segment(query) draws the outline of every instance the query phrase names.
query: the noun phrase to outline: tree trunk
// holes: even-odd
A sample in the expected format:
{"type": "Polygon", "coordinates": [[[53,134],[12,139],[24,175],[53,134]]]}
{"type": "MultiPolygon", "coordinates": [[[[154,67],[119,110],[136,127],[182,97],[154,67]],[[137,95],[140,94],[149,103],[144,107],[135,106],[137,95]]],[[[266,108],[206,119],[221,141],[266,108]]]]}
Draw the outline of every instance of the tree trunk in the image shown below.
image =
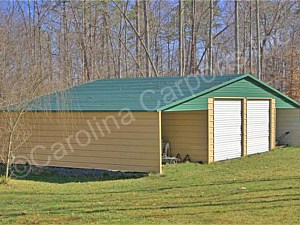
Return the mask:
{"type": "Polygon", "coordinates": [[[256,0],[256,27],[257,43],[257,60],[256,64],[257,70],[256,68],[257,77],[260,81],[261,79],[261,65],[260,52],[261,54],[260,49],[260,15],[259,8],[260,10],[259,5],[259,0],[256,0]]]}
{"type": "Polygon", "coordinates": [[[106,68],[106,73],[107,73],[109,78],[110,78],[112,74],[111,73],[111,68],[110,61],[111,63],[110,56],[111,52],[110,47],[110,40],[109,35],[110,37],[110,25],[108,15],[108,5],[106,1],[103,2],[104,6],[104,11],[103,20],[105,32],[104,37],[104,46],[105,46],[103,50],[104,50],[103,54],[106,55],[105,65],[107,69],[106,68]]]}
{"type": "Polygon", "coordinates": [[[124,17],[128,23],[128,24],[132,29],[133,31],[139,38],[141,45],[143,48],[148,57],[150,64],[154,72],[155,76],[158,76],[158,73],[156,68],[151,58],[150,57],[150,53],[147,48],[142,38],[140,38],[142,37],[136,34],[138,34],[135,27],[131,22],[131,21],[122,10],[114,1],[116,7],[121,11],[124,17]]]}
{"type": "MultiPolygon", "coordinates": [[[[128,55],[127,48],[128,50],[127,44],[128,46],[127,40],[128,42],[127,37],[127,33],[128,31],[127,26],[127,22],[125,18],[123,16],[124,24],[124,49],[125,47],[124,51],[124,55],[125,69],[125,77],[129,76],[128,75],[128,55]]],[[[129,0],[127,0],[125,4],[125,9],[127,13],[128,8],[129,0]]]]}
{"type": "Polygon", "coordinates": [[[212,31],[213,27],[213,9],[214,5],[213,0],[210,0],[210,15],[209,32],[209,74],[212,75],[213,73],[213,53],[212,49],[213,41],[212,31]]]}
{"type": "Polygon", "coordinates": [[[240,73],[239,68],[239,58],[240,54],[239,49],[239,9],[238,0],[235,0],[235,52],[236,50],[235,59],[235,73],[238,74],[240,73]]]}
{"type": "MultiPolygon", "coordinates": [[[[244,11],[243,20],[243,60],[242,65],[243,69],[243,73],[246,73],[247,57],[246,58],[247,50],[247,35],[246,37],[247,33],[247,16],[245,12],[244,11]]],[[[245,7],[248,5],[244,5],[245,7]]]]}
{"type": "Polygon", "coordinates": [[[160,52],[159,39],[159,35],[161,27],[161,1],[159,1],[158,6],[158,23],[156,29],[154,38],[155,46],[155,66],[158,70],[159,68],[159,64],[160,52]]]}
{"type": "Polygon", "coordinates": [[[190,64],[190,74],[195,74],[196,64],[196,31],[195,33],[196,29],[195,25],[196,21],[196,0],[192,0],[192,17],[191,34],[191,47],[190,64]]]}
{"type": "Polygon", "coordinates": [[[136,0],[136,21],[135,19],[136,25],[136,30],[137,32],[135,36],[136,36],[135,40],[136,44],[136,68],[137,70],[135,71],[139,71],[140,67],[141,60],[140,53],[141,52],[140,49],[141,49],[140,42],[139,37],[140,39],[140,0],[136,0]]]}
{"type": "MultiPolygon", "coordinates": [[[[145,32],[144,30],[145,42],[146,48],[149,53],[150,53],[150,47],[149,32],[148,9],[148,0],[144,0],[143,2],[144,10],[144,26],[145,32]]],[[[151,57],[147,54],[145,54],[146,56],[146,75],[147,77],[151,77],[150,61],[149,57],[151,57]]]]}
{"type": "MultiPolygon", "coordinates": [[[[123,46],[122,42],[123,34],[122,30],[124,25],[123,24],[123,19],[124,17],[120,11],[119,31],[118,36],[118,68],[118,77],[121,78],[122,78],[122,61],[123,46]]],[[[125,2],[120,2],[122,10],[126,13],[125,6],[125,2]]]]}
{"type": "Polygon", "coordinates": [[[184,75],[184,2],[183,0],[179,0],[179,75],[182,76],[184,75]]]}
{"type": "Polygon", "coordinates": [[[249,43],[249,71],[251,75],[252,73],[252,3],[253,2],[249,1],[249,40],[250,38],[249,43]]]}
{"type": "Polygon", "coordinates": [[[13,136],[13,132],[10,132],[9,136],[8,145],[7,159],[6,162],[5,177],[5,181],[7,181],[9,177],[9,170],[11,165],[11,161],[12,147],[13,136]]]}
{"type": "Polygon", "coordinates": [[[85,81],[90,81],[90,73],[88,65],[88,61],[87,46],[87,15],[86,4],[86,0],[84,0],[82,3],[83,14],[82,21],[83,30],[82,39],[82,45],[83,69],[83,75],[82,80],[85,81]]]}

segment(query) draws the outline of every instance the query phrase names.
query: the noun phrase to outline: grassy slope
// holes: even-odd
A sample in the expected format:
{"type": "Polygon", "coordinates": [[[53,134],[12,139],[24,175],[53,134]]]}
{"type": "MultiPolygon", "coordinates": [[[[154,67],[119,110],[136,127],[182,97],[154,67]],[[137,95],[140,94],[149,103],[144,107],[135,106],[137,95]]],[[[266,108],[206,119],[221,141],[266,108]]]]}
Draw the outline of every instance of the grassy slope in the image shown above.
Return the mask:
{"type": "MultiPolygon", "coordinates": [[[[171,165],[164,168],[164,175],[151,175],[143,178],[111,181],[71,182],[75,178],[69,177],[66,183],[62,183],[61,177],[53,176],[43,177],[44,181],[31,181],[14,180],[8,185],[0,185],[0,223],[150,223],[262,223],[266,224],[283,223],[300,223],[300,195],[299,191],[300,187],[300,148],[284,148],[265,154],[253,156],[241,159],[206,165],[189,164],[171,165]]],[[[31,177],[32,180],[38,177],[31,177]]]]}

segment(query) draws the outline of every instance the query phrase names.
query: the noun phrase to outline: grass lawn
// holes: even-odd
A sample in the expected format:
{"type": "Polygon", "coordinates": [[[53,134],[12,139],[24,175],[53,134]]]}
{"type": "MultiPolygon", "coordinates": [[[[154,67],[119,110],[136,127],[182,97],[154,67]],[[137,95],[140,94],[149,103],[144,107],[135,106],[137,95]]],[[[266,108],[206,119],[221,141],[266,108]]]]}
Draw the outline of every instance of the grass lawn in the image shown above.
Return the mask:
{"type": "Polygon", "coordinates": [[[11,180],[8,185],[0,184],[0,224],[11,223],[49,223],[53,224],[62,223],[80,224],[95,223],[152,223],[156,224],[167,223],[203,223],[266,224],[283,223],[300,224],[300,148],[283,148],[264,154],[251,156],[246,158],[204,165],[188,163],[188,164],[169,165],[165,167],[163,175],[152,174],[139,178],[112,180],[103,181],[101,177],[77,177],[73,176],[63,177],[56,174],[40,175],[31,175],[24,180],[11,180]]]}

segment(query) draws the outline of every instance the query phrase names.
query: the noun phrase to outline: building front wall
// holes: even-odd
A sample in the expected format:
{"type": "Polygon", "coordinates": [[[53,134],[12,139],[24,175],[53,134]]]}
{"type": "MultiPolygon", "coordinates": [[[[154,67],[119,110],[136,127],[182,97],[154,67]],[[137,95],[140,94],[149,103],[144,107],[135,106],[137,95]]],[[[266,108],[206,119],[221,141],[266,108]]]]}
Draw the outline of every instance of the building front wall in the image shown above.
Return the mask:
{"type": "Polygon", "coordinates": [[[188,154],[192,162],[207,162],[208,156],[208,113],[206,109],[201,111],[193,111],[171,112],[162,112],[162,137],[165,141],[170,143],[172,156],[180,155],[182,159],[188,154]]]}
{"type": "Polygon", "coordinates": [[[80,113],[62,112],[52,112],[26,113],[24,121],[25,129],[30,132],[29,138],[18,152],[18,156],[26,159],[31,164],[43,166],[50,166],[99,169],[146,172],[161,172],[160,125],[160,113],[156,112],[134,112],[124,111],[122,112],[84,112],[80,113]]]}
{"type": "MultiPolygon", "coordinates": [[[[252,99],[253,100],[266,100],[270,101],[269,122],[269,150],[270,150],[274,149],[275,145],[276,129],[276,103],[275,99],[253,98],[249,99],[241,97],[231,98],[233,97],[229,97],[225,98],[209,98],[208,101],[208,118],[209,122],[208,129],[208,136],[209,134],[208,141],[209,141],[208,146],[209,150],[208,151],[209,157],[208,155],[209,163],[212,162],[216,161],[214,152],[215,148],[215,142],[214,137],[216,133],[214,125],[215,114],[214,109],[214,105],[216,100],[235,100],[239,99],[243,101],[241,103],[242,105],[242,139],[241,143],[242,145],[241,156],[245,156],[248,155],[247,148],[248,136],[247,129],[248,125],[247,116],[247,102],[252,99]]],[[[260,150],[258,146],[258,151],[260,150]]]]}
{"type": "Polygon", "coordinates": [[[277,109],[277,138],[284,134],[286,132],[291,132],[286,136],[280,141],[280,144],[287,144],[291,146],[300,146],[300,109],[277,109]]]}

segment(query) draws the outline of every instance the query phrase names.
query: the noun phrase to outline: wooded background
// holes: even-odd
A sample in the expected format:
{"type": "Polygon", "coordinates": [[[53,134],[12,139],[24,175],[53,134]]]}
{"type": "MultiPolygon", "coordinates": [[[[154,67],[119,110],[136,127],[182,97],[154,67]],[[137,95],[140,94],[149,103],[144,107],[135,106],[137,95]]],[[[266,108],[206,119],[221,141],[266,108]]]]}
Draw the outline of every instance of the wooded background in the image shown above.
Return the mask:
{"type": "MultiPolygon", "coordinates": [[[[5,94],[19,80],[31,83],[32,76],[41,86],[37,93],[40,94],[101,78],[149,77],[156,76],[178,76],[198,74],[222,74],[251,73],[279,90],[300,101],[300,34],[300,1],[285,1],[279,0],[259,1],[185,0],[170,1],[161,0],[91,1],[29,1],[18,1],[0,1],[0,94],[5,104],[5,94]]],[[[23,89],[16,85],[14,92],[23,89]]]]}

